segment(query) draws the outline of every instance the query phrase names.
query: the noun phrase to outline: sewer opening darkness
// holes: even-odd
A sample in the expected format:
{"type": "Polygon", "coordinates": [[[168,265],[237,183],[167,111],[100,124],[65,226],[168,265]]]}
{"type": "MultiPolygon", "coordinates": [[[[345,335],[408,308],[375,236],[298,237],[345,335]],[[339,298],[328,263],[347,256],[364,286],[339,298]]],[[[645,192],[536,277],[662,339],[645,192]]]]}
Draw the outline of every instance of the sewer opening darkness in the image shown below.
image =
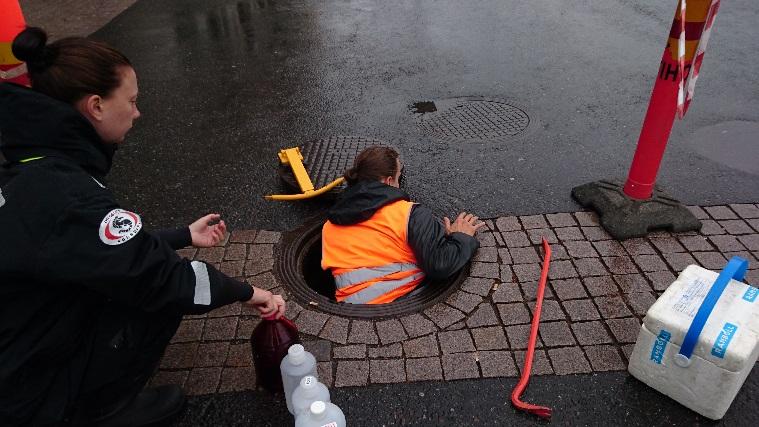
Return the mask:
{"type": "Polygon", "coordinates": [[[449,297],[460,285],[468,275],[469,264],[445,281],[423,282],[421,290],[388,304],[366,305],[339,303],[334,299],[335,284],[330,272],[321,269],[321,229],[324,221],[316,221],[284,236],[283,244],[275,266],[275,273],[283,280],[283,284],[300,304],[307,308],[353,318],[370,318],[374,319],[400,316],[420,312],[430,306],[449,297]]]}

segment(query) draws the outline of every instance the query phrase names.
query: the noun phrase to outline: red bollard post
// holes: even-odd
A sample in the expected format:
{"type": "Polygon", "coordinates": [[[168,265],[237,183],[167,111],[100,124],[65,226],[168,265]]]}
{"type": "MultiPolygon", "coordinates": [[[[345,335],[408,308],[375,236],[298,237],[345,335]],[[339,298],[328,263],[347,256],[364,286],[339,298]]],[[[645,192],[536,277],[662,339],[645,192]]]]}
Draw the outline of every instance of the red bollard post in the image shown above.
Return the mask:
{"type": "Polygon", "coordinates": [[[25,21],[18,0],[0,0],[0,83],[5,82],[10,82],[28,86],[30,84],[25,64],[18,60],[12,53],[12,41],[26,26],[25,21]]]}

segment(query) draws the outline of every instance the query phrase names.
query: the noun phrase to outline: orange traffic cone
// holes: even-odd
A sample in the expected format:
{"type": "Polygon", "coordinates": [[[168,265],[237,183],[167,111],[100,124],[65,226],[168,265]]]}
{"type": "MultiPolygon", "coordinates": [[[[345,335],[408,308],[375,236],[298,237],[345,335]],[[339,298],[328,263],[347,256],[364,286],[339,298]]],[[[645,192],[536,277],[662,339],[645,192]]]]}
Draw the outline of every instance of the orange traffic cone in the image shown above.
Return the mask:
{"type": "Polygon", "coordinates": [[[26,65],[17,59],[12,52],[12,41],[26,26],[25,21],[18,0],[0,0],[0,82],[11,82],[28,86],[30,83],[27,72],[26,65]]]}

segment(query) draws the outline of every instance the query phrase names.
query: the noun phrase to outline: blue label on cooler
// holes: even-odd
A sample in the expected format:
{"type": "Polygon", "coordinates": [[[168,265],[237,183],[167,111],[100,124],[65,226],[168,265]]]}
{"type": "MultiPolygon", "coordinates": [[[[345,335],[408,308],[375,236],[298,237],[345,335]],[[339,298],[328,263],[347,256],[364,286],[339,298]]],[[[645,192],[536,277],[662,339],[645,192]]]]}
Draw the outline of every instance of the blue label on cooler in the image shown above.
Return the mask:
{"type": "Polygon", "coordinates": [[[753,302],[757,299],[757,295],[759,295],[759,289],[756,288],[752,286],[748,286],[748,288],[744,294],[742,298],[743,299],[749,302],[753,302]]]}
{"type": "Polygon", "coordinates": [[[655,342],[649,359],[660,365],[661,363],[667,344],[671,337],[671,335],[667,330],[662,329],[659,334],[655,342]]]}
{"type": "Polygon", "coordinates": [[[720,334],[719,334],[711,351],[711,354],[715,356],[720,358],[724,358],[727,348],[734,335],[738,328],[736,325],[729,323],[725,323],[720,334]]]}

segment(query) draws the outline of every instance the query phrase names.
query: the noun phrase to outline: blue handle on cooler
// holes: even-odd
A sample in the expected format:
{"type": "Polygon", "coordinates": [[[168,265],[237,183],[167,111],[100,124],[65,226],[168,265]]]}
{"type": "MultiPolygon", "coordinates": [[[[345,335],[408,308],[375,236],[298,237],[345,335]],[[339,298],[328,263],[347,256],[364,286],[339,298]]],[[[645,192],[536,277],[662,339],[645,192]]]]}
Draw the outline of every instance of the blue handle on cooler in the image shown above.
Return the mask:
{"type": "Polygon", "coordinates": [[[725,267],[720,273],[698,310],[684,338],[678,355],[681,361],[685,363],[680,366],[687,366],[700,335],[711,313],[730,280],[734,279],[739,281],[743,280],[748,267],[748,261],[738,256],[733,256],[725,267]]]}

